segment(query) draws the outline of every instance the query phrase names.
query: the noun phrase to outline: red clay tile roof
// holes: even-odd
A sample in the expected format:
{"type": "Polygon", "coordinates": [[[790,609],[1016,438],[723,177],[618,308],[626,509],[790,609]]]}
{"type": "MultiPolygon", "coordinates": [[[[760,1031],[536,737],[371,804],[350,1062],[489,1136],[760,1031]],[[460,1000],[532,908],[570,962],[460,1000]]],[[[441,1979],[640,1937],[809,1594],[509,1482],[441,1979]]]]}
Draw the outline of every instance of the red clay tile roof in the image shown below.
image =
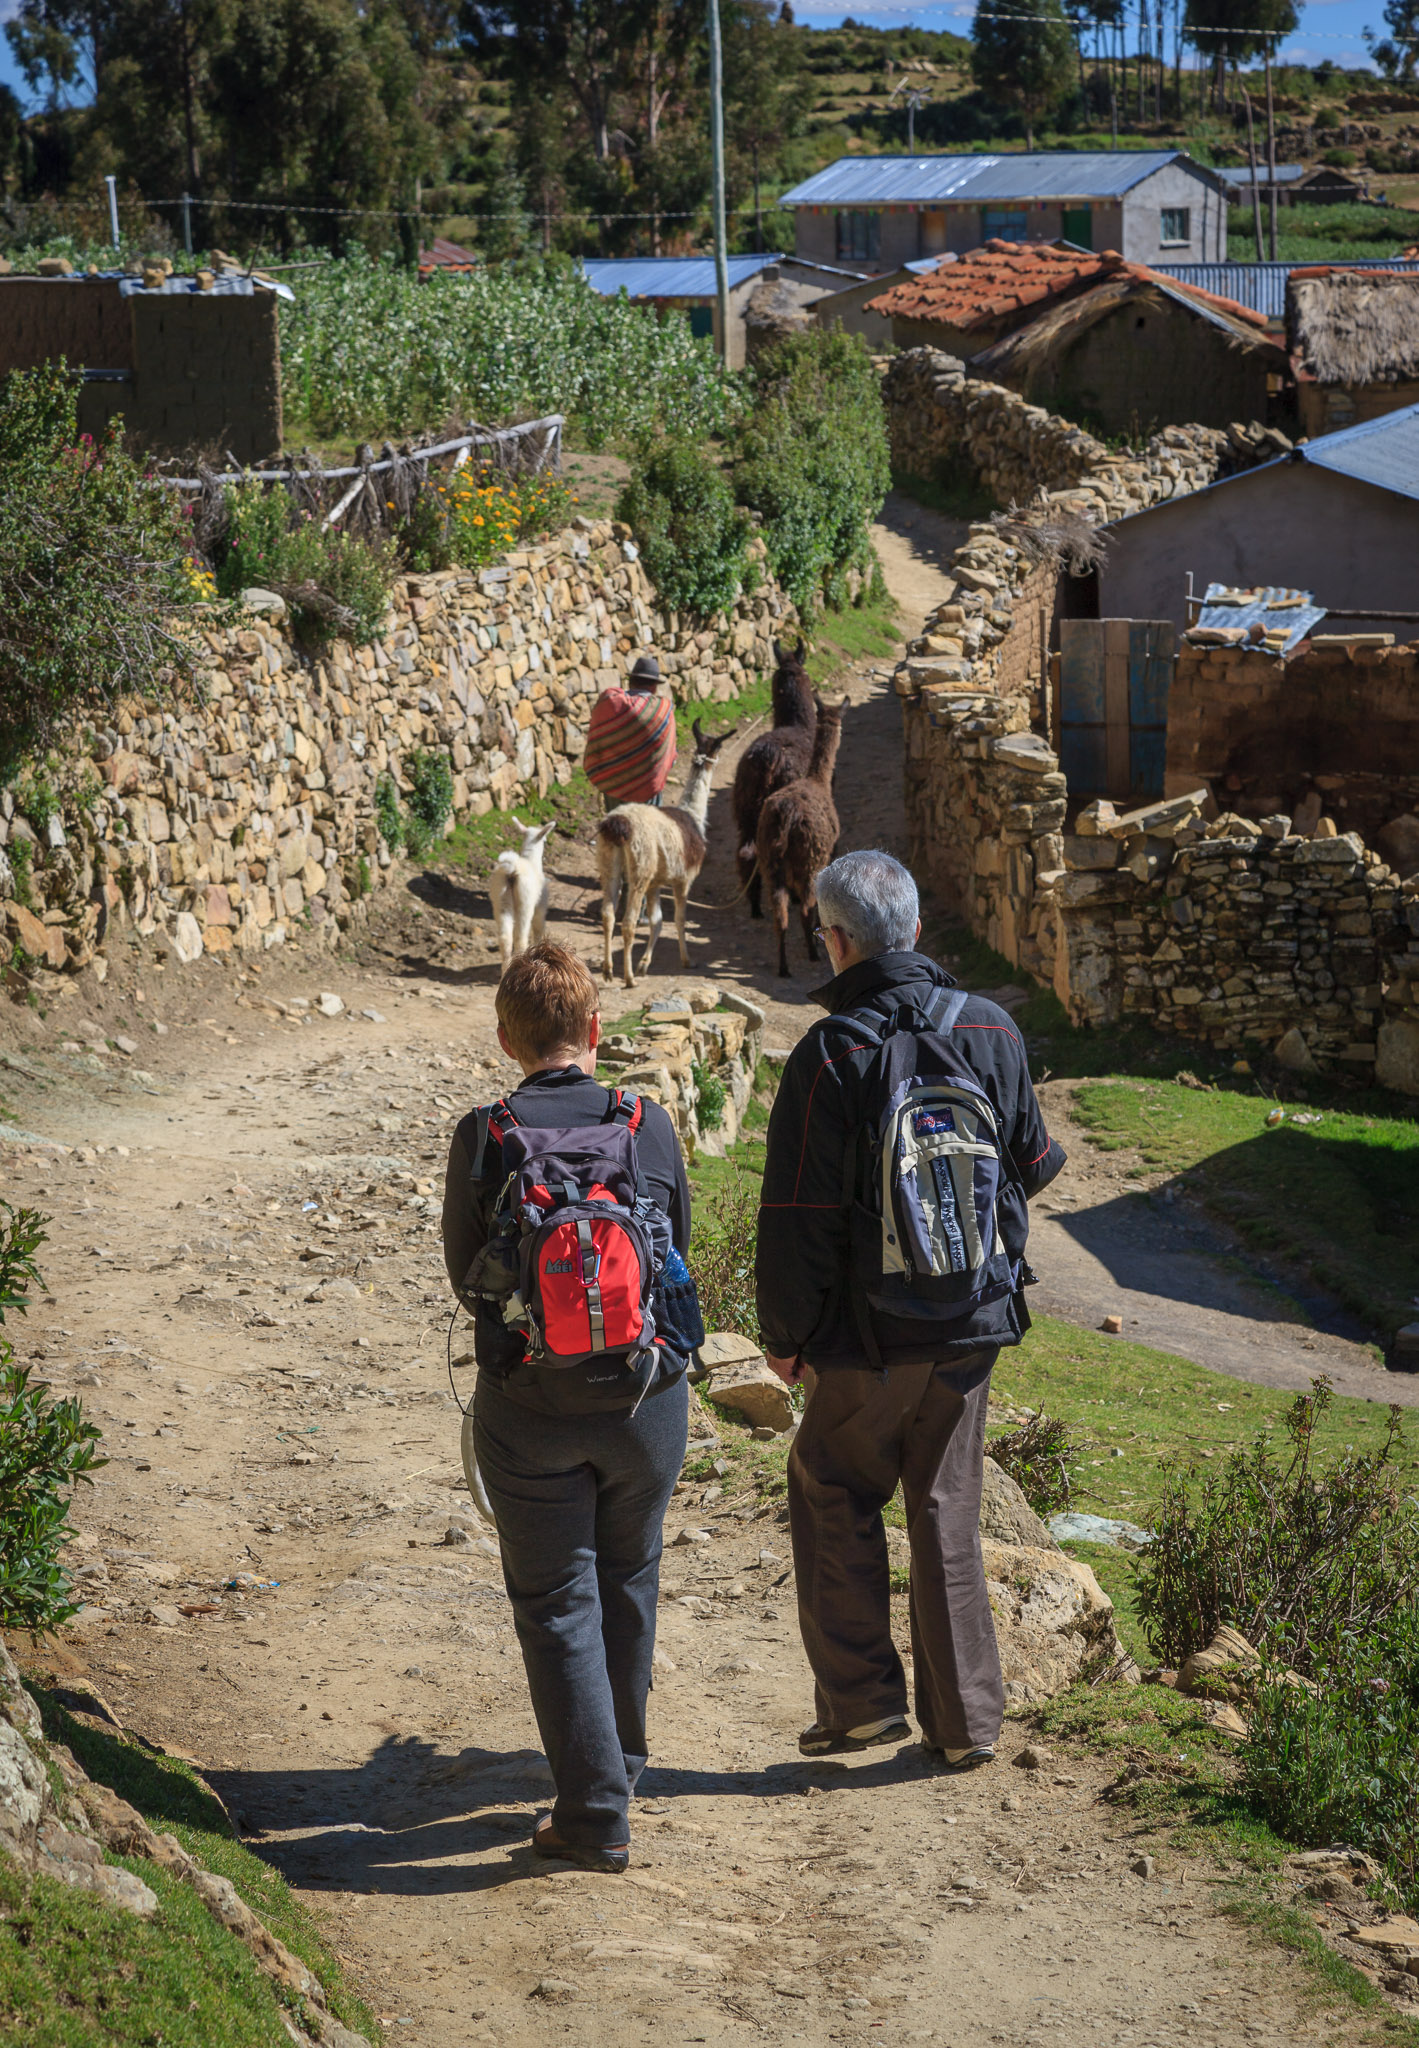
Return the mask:
{"type": "Polygon", "coordinates": [[[937,270],[914,277],[867,303],[870,311],[925,322],[937,322],[963,332],[997,324],[1012,315],[1088,288],[1102,280],[1127,275],[1139,282],[1159,282],[1175,293],[1194,298],[1266,331],[1266,317],[1233,301],[1124,260],[1116,251],[1082,252],[1050,243],[1015,243],[996,239],[955,258],[945,258],[937,270]]]}

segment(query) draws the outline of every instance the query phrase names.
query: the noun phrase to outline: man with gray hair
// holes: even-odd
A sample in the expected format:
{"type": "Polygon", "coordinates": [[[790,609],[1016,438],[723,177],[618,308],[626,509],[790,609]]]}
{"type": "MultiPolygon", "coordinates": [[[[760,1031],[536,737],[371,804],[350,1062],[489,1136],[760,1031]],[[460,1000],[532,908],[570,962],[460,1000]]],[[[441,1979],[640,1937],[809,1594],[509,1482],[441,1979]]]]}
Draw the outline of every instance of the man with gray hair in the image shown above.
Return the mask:
{"type": "Polygon", "coordinates": [[[891,1635],[889,1565],[881,1511],[901,1484],[911,1546],[910,1611],[916,1710],[924,1753],[940,1767],[957,1772],[993,1761],[1005,1698],[978,1532],[990,1374],[1001,1346],[1017,1344],[1030,1324],[1022,1293],[1029,1199],[1059,1173],[1065,1154],[1047,1135],[1016,1026],[998,1006],[960,991],[948,973],[915,948],[920,932],[917,886],[889,853],[867,850],[842,855],[817,876],[817,906],[834,978],[814,996],[831,1015],[806,1033],[786,1063],[769,1126],[756,1264],[758,1313],[769,1363],[786,1381],[804,1380],[809,1396],[788,1464],[788,1494],[802,1636],[816,1682],[815,1721],[799,1738],[802,1753],[815,1756],[907,1741],[905,1672],[891,1635]]]}

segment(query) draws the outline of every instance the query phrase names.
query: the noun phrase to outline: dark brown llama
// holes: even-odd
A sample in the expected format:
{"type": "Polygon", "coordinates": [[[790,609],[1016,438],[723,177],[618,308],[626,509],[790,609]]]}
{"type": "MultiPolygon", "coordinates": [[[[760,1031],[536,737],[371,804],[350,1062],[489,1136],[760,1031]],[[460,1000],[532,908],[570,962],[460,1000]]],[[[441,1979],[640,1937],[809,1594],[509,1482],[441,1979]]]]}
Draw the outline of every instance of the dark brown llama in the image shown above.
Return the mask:
{"type": "Polygon", "coordinates": [[[815,963],[819,957],[814,935],[817,911],[816,876],[833,859],[840,828],[832,793],[833,774],[841,736],[842,718],[848,699],[835,706],[818,703],[816,732],[807,774],[776,790],[764,804],[758,825],[757,854],[759,875],[768,888],[779,939],[779,975],[789,976],[787,941],[790,896],[800,904],[808,960],[815,963]]]}
{"type": "Polygon", "coordinates": [[[756,866],[756,846],[760,816],[767,800],[775,791],[807,774],[819,715],[811,681],[802,661],[803,645],[801,638],[797,653],[789,654],[776,639],[774,645],[777,667],[771,683],[773,728],[754,741],[745,751],[737,765],[732,793],[737,867],[741,890],[747,891],[751,917],[762,918],[761,873],[756,866]]]}

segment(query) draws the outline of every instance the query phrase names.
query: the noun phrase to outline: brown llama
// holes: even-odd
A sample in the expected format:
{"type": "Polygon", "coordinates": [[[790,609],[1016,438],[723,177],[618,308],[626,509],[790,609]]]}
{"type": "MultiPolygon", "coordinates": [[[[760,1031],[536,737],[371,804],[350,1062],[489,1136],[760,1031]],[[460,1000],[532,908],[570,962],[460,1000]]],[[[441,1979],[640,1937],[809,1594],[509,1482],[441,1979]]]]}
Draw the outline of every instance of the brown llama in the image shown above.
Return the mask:
{"type": "Polygon", "coordinates": [[[768,887],[779,941],[779,975],[789,976],[787,940],[790,896],[800,904],[808,961],[819,959],[814,933],[817,911],[816,876],[833,859],[840,828],[832,793],[833,774],[841,736],[842,718],[848,699],[837,705],[818,704],[816,735],[807,774],[775,791],[764,804],[758,827],[757,852],[759,875],[768,887]]]}
{"type": "Polygon", "coordinates": [[[803,640],[792,655],[775,639],[774,645],[777,667],[771,683],[773,728],[754,741],[744,752],[737,765],[732,793],[737,868],[741,890],[747,891],[751,918],[762,918],[761,875],[755,861],[759,819],[766,801],[777,789],[808,774],[818,714],[812,683],[802,662],[803,640]]]}

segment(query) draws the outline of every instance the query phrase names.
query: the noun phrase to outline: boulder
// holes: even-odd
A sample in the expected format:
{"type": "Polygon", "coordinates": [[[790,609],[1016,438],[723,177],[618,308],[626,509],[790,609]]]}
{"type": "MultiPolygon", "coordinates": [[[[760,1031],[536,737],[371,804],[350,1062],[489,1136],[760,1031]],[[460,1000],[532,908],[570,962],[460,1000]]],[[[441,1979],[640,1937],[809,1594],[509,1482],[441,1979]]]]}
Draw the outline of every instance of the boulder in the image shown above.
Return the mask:
{"type": "Polygon", "coordinates": [[[1391,1016],[1384,1019],[1377,1031],[1375,1077],[1377,1084],[1411,1095],[1419,1095],[1419,1017],[1391,1016]]]}
{"type": "Polygon", "coordinates": [[[1315,1072],[1316,1064],[1306,1040],[1299,1027],[1292,1026],[1280,1038],[1273,1049],[1273,1055],[1279,1064],[1294,1072],[1315,1072]]]}
{"type": "Polygon", "coordinates": [[[1404,812],[1384,826],[1375,836],[1375,845],[1389,863],[1402,878],[1419,871],[1419,817],[1411,812],[1404,812]]]}
{"type": "Polygon", "coordinates": [[[711,1402],[756,1427],[767,1427],[781,1434],[792,1429],[795,1420],[788,1389],[784,1382],[769,1369],[761,1353],[744,1339],[729,1335],[709,1336],[700,1349],[700,1359],[709,1372],[709,1382],[705,1390],[711,1402]]]}
{"type": "Polygon", "coordinates": [[[982,1549],[1008,1704],[1025,1704],[1057,1695],[1087,1673],[1108,1672],[1129,1683],[1138,1683],[1139,1672],[1118,1641],[1111,1603],[1088,1566],[1066,1555],[1050,1542],[1045,1546],[999,1542],[982,1534],[982,1549]]]}
{"type": "Polygon", "coordinates": [[[1182,1693],[1202,1693],[1236,1699],[1242,1696],[1246,1674],[1255,1673],[1260,1667],[1261,1660],[1258,1652],[1239,1632],[1227,1625],[1221,1625],[1206,1647],[1190,1654],[1179,1667],[1177,1685],[1182,1693]]]}
{"type": "Polygon", "coordinates": [[[988,1455],[984,1461],[984,1475],[980,1516],[981,1536],[999,1543],[1021,1545],[1046,1550],[1058,1548],[1045,1525],[1030,1506],[1021,1487],[988,1455]]]}

